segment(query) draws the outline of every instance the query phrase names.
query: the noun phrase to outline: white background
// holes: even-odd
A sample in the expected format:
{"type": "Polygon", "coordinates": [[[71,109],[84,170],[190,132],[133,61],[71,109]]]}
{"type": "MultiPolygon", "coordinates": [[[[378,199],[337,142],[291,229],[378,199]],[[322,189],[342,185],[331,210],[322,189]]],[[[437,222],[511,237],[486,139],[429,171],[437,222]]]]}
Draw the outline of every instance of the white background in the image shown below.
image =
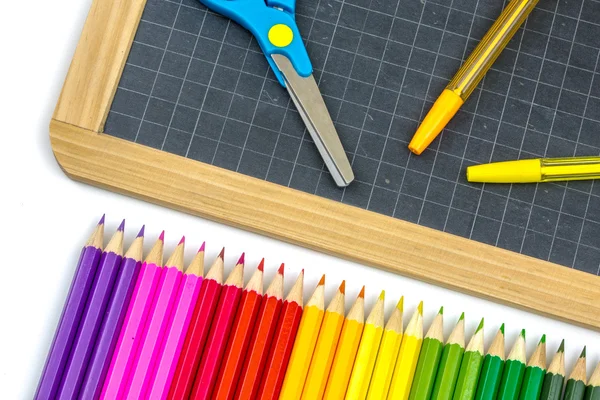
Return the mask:
{"type": "Polygon", "coordinates": [[[1,1],[0,9],[0,247],[2,258],[0,281],[0,399],[32,398],[62,307],[80,250],[102,213],[107,213],[106,241],[122,218],[126,218],[127,246],[142,224],[147,224],[147,250],[162,229],[166,229],[166,253],[170,252],[182,234],[186,234],[188,246],[186,254],[189,260],[203,240],[207,240],[207,263],[211,262],[222,246],[226,246],[226,267],[228,272],[241,252],[246,251],[247,271],[253,269],[262,256],[266,257],[266,284],[270,281],[279,263],[286,262],[286,286],[288,290],[301,267],[306,269],[305,298],[309,296],[322,273],[327,272],[327,300],[343,278],[347,279],[347,310],[363,283],[367,285],[367,307],[371,306],[381,289],[386,289],[386,316],[390,313],[400,294],[406,295],[405,325],[419,299],[425,300],[426,325],[440,306],[445,305],[445,332],[447,336],[461,311],[466,311],[468,337],[482,316],[486,317],[486,345],[501,322],[507,322],[507,347],[511,347],[518,331],[523,327],[528,328],[528,356],[542,333],[548,333],[548,352],[551,357],[563,336],[567,341],[567,362],[571,367],[583,344],[588,344],[588,375],[600,358],[600,337],[597,333],[369,268],[132,199],[69,180],[61,171],[53,157],[48,138],[48,124],[90,5],[91,0],[1,1]]]}

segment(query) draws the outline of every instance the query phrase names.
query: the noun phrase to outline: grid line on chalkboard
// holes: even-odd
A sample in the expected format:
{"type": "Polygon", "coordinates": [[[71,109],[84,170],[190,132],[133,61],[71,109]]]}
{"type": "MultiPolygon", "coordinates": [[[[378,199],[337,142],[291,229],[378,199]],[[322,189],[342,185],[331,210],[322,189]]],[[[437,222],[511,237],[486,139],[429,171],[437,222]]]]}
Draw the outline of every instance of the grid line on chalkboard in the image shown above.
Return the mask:
{"type": "Polygon", "coordinates": [[[468,101],[436,142],[420,157],[409,154],[405,146],[435,98],[507,2],[491,0],[453,0],[449,2],[410,0],[298,0],[297,21],[314,67],[315,76],[354,169],[357,180],[345,190],[335,187],[285,90],[278,85],[255,40],[238,25],[206,9],[196,0],[148,0],[105,127],[106,133],[338,201],[593,273],[600,274],[600,188],[587,181],[533,185],[472,185],[465,181],[464,168],[475,163],[530,157],[600,154],[600,138],[592,134],[600,129],[600,74],[598,66],[599,45],[593,39],[600,26],[600,11],[595,0],[550,0],[538,5],[468,101]]]}

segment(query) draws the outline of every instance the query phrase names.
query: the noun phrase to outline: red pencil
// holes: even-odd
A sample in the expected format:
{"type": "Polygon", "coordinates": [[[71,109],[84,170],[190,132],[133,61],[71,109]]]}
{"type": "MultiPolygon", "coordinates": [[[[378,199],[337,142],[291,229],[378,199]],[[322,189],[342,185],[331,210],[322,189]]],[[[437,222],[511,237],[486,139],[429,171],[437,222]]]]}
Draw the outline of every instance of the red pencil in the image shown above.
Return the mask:
{"type": "Polygon", "coordinates": [[[188,399],[190,395],[196,373],[200,364],[200,360],[217,305],[222,288],[224,264],[224,249],[223,249],[208,272],[202,283],[194,312],[188,330],[168,396],[168,399],[173,400],[188,399]]]}
{"type": "Polygon", "coordinates": [[[263,287],[263,280],[264,258],[242,293],[242,295],[233,326],[227,345],[213,395],[214,399],[224,400],[233,398],[238,380],[251,337],[258,312],[261,304],[263,287]]]}
{"type": "Polygon", "coordinates": [[[206,344],[201,359],[200,365],[194,383],[190,399],[210,399],[215,383],[227,341],[235,316],[242,292],[243,278],[244,255],[243,253],[239,260],[226,281],[221,292],[206,344]]]}
{"type": "Polygon", "coordinates": [[[279,396],[294,343],[302,315],[303,305],[303,286],[304,270],[302,270],[284,302],[282,308],[273,339],[270,352],[265,365],[264,372],[259,389],[258,398],[262,400],[277,400],[279,396]]]}
{"type": "Polygon", "coordinates": [[[276,276],[266,292],[261,303],[261,307],[258,315],[251,342],[244,364],[235,396],[236,400],[248,400],[257,398],[259,386],[267,356],[271,345],[277,322],[282,306],[284,264],[281,264],[276,276]]]}

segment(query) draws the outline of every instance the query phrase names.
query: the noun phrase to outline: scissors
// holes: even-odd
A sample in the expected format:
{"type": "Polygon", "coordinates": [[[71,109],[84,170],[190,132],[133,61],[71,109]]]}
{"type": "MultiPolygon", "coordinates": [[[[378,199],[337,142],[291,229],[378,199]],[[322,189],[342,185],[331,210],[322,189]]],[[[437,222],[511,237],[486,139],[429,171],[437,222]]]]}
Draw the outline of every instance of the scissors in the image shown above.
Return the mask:
{"type": "Polygon", "coordinates": [[[300,35],[295,19],[295,0],[198,0],[208,8],[233,20],[252,33],[256,39],[280,84],[287,89],[336,184],[342,188],[348,185],[354,180],[354,174],[312,73],[312,65],[300,35]]]}

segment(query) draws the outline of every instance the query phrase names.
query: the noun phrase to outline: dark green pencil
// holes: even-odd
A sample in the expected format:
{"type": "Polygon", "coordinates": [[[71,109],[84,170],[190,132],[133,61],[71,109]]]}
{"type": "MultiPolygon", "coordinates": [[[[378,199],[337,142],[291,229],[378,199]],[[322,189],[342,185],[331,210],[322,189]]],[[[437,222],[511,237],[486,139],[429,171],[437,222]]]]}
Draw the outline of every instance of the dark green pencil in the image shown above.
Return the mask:
{"type": "Polygon", "coordinates": [[[525,329],[523,329],[517,339],[507,359],[504,367],[503,374],[498,395],[497,400],[514,400],[518,398],[523,379],[526,366],[525,329]]]}
{"type": "Polygon", "coordinates": [[[546,370],[546,336],[543,334],[533,355],[532,355],[526,368],[519,397],[520,400],[538,400],[541,393],[544,377],[546,370]]]}
{"type": "Polygon", "coordinates": [[[499,389],[504,364],[505,352],[504,324],[502,324],[488,351],[488,352],[484,359],[482,370],[480,374],[475,400],[495,400],[499,389]]]}
{"type": "Polygon", "coordinates": [[[444,348],[435,381],[434,388],[432,393],[431,400],[448,400],[452,399],[464,351],[465,344],[464,335],[464,312],[460,318],[450,336],[444,348]]]}
{"type": "Polygon", "coordinates": [[[540,400],[560,400],[562,393],[564,384],[565,374],[564,349],[564,339],[560,345],[549,367],[545,376],[540,397],[540,400]]]}
{"type": "Polygon", "coordinates": [[[483,361],[484,345],[484,320],[482,319],[474,334],[465,350],[462,361],[453,398],[455,400],[473,400],[475,396],[479,377],[483,361]]]}
{"type": "Polygon", "coordinates": [[[434,319],[423,341],[410,394],[409,400],[429,400],[432,392],[439,363],[442,353],[444,345],[443,330],[443,306],[437,315],[434,319]]]}
{"type": "Polygon", "coordinates": [[[591,377],[586,390],[584,400],[600,400],[600,362],[599,362],[591,377]]]}
{"type": "Polygon", "coordinates": [[[585,395],[587,374],[586,369],[586,347],[584,347],[582,352],[574,367],[574,368],[568,380],[567,380],[565,392],[562,400],[583,400],[585,395]]]}

